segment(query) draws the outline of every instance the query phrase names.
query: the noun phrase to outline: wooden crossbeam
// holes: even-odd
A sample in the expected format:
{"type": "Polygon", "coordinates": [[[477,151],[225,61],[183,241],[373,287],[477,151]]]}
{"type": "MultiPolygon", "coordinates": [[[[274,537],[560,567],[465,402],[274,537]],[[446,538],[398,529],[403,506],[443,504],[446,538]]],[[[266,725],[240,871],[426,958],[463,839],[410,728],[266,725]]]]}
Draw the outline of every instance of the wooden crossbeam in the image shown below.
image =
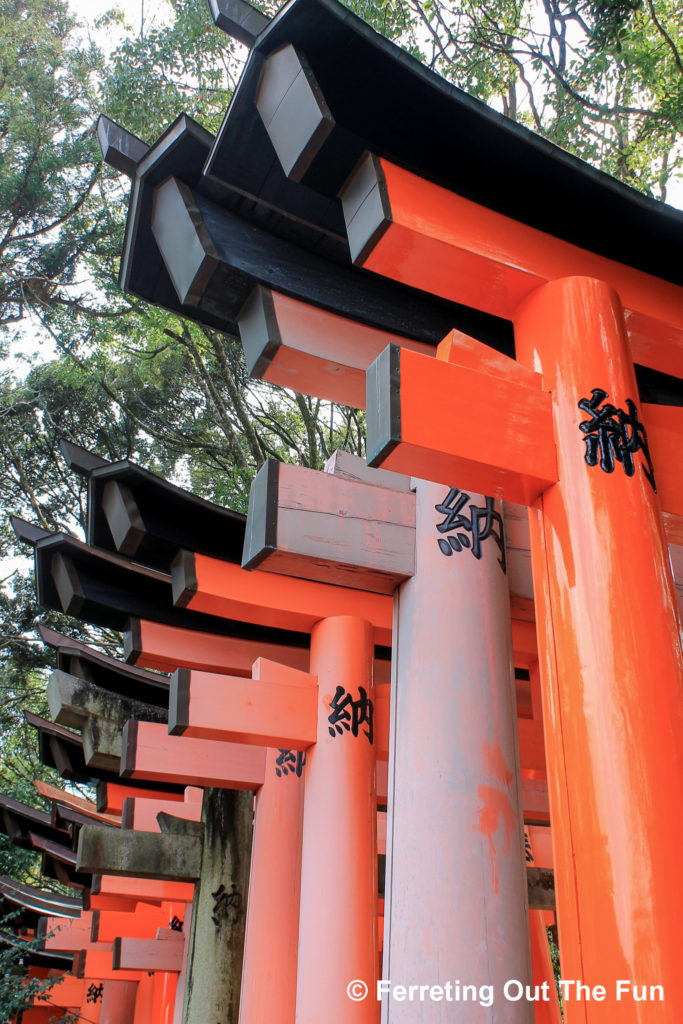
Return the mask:
{"type": "Polygon", "coordinates": [[[177,973],[181,971],[184,959],[184,939],[182,933],[174,933],[178,937],[173,940],[140,938],[129,936],[114,938],[112,963],[114,971],[125,970],[141,970],[177,973]]]}
{"type": "Polygon", "coordinates": [[[373,485],[318,471],[268,460],[254,477],[251,486],[243,562],[243,568],[260,570],[390,595],[399,583],[413,574],[415,562],[415,497],[413,493],[373,485]]]}
{"type": "Polygon", "coordinates": [[[619,294],[626,311],[626,321],[633,361],[674,376],[683,377],[683,288],[575,246],[473,202],[370,154],[352,175],[341,194],[352,257],[357,265],[456,302],[463,302],[501,317],[514,319],[516,309],[526,296],[547,281],[574,276],[592,277],[609,283],[619,294]]]}
{"type": "Polygon", "coordinates": [[[134,177],[138,164],[148,151],[149,146],[130,132],[126,130],[106,116],[100,114],[96,127],[97,137],[104,161],[116,169],[130,177],[134,177]]]}
{"type": "Polygon", "coordinates": [[[184,737],[168,736],[166,727],[161,724],[131,721],[125,726],[123,735],[124,747],[121,769],[122,776],[143,779],[182,782],[187,785],[244,790],[254,790],[263,784],[265,776],[265,748],[207,740],[188,739],[184,737]]]}
{"type": "Polygon", "coordinates": [[[92,801],[83,798],[38,779],[34,780],[34,786],[39,796],[74,809],[81,812],[94,820],[104,819],[107,823],[114,825],[120,825],[120,816],[116,814],[103,815],[98,812],[96,804],[92,801]]]}
{"type": "Polygon", "coordinates": [[[43,935],[42,947],[47,951],[74,952],[88,945],[91,941],[92,913],[84,910],[79,918],[72,919],[50,916],[39,919],[38,936],[43,935]]]}
{"type": "Polygon", "coordinates": [[[199,821],[201,817],[201,799],[190,802],[173,802],[157,799],[130,797],[124,800],[122,812],[121,824],[123,828],[151,832],[159,831],[159,826],[157,820],[157,814],[164,811],[193,821],[199,821]]]}
{"type": "Polygon", "coordinates": [[[262,655],[304,671],[308,668],[309,652],[308,647],[293,647],[256,640],[216,635],[211,633],[174,627],[143,619],[130,619],[128,631],[124,635],[124,650],[126,659],[140,666],[173,672],[182,667],[204,671],[223,672],[229,675],[250,675],[253,662],[262,655]]]}
{"type": "Polygon", "coordinates": [[[185,903],[192,902],[194,893],[194,883],[168,881],[158,879],[108,875],[93,875],[91,891],[91,902],[93,897],[106,896],[138,901],[142,900],[146,902],[170,902],[185,903]]]}
{"type": "Polygon", "coordinates": [[[77,869],[95,873],[178,881],[194,881],[199,877],[202,845],[200,837],[174,836],[152,833],[107,829],[97,826],[86,826],[80,830],[77,855],[77,869]]]}
{"type": "Polygon", "coordinates": [[[179,670],[171,678],[169,728],[170,735],[264,746],[304,750],[316,741],[318,685],[314,676],[259,658],[255,663],[251,679],[179,670]]]}
{"type": "Polygon", "coordinates": [[[146,975],[140,970],[131,970],[123,971],[115,970],[112,963],[113,951],[113,943],[109,950],[88,950],[77,955],[74,959],[74,975],[79,978],[94,979],[101,981],[113,980],[122,981],[139,981],[146,975]]]}
{"type": "Polygon", "coordinates": [[[169,922],[169,916],[167,908],[154,904],[148,904],[138,902],[133,912],[95,910],[92,915],[91,936],[92,941],[112,942],[119,936],[123,935],[136,938],[154,938],[158,928],[167,926],[169,922]]]}
{"type": "Polygon", "coordinates": [[[376,644],[391,645],[392,602],[386,595],[359,592],[350,588],[274,575],[257,571],[248,572],[237,566],[189,552],[181,552],[174,564],[172,573],[174,602],[177,606],[214,615],[271,627],[307,633],[318,620],[332,616],[352,615],[366,618],[374,627],[376,644]]]}
{"type": "MultiPolygon", "coordinates": [[[[438,482],[528,505],[558,479],[551,395],[535,386],[537,375],[521,368],[506,356],[485,352],[486,373],[471,368],[469,358],[462,354],[448,360],[432,359],[393,346],[386,349],[368,370],[368,462],[373,466],[422,475],[438,482]]],[[[683,487],[675,455],[683,443],[683,408],[645,404],[642,409],[663,511],[678,519],[683,513],[683,487]]],[[[470,338],[471,346],[486,350],[470,338]]]]}
{"type": "Polygon", "coordinates": [[[165,677],[124,663],[115,658],[106,655],[40,624],[39,631],[42,641],[54,648],[57,656],[57,668],[113,693],[160,707],[167,706],[168,692],[168,683],[165,677]]]}
{"type": "Polygon", "coordinates": [[[429,355],[433,353],[433,346],[336,314],[259,285],[246,302],[238,318],[238,324],[248,370],[250,376],[312,395],[357,408],[365,408],[365,370],[388,344],[398,344],[429,355]]]}
{"type": "MultiPolygon", "coordinates": [[[[242,638],[218,636],[210,633],[167,626],[146,620],[134,619],[129,621],[129,631],[124,634],[124,648],[127,659],[149,668],[172,671],[182,667],[194,670],[249,677],[254,661],[261,656],[302,671],[308,671],[310,656],[307,636],[301,635],[306,646],[298,647],[242,638]]],[[[375,657],[374,676],[379,681],[388,683],[390,672],[389,650],[384,658],[375,657]]]]}
{"type": "Polygon", "coordinates": [[[170,482],[129,460],[123,460],[95,468],[89,474],[88,501],[88,543],[96,547],[116,550],[142,564],[166,571],[180,548],[196,550],[229,561],[239,561],[243,544],[245,516],[204,499],[170,482]]]}
{"type": "MultiPolygon", "coordinates": [[[[174,736],[192,737],[197,740],[304,750],[316,741],[317,684],[314,677],[260,659],[255,663],[253,679],[249,680],[208,673],[180,671],[172,678],[169,729],[174,736]]],[[[542,721],[520,718],[518,724],[521,769],[527,773],[545,775],[545,759],[542,721]]],[[[389,684],[375,686],[375,741],[377,759],[383,762],[389,755],[389,684]]]]}
{"type": "Polygon", "coordinates": [[[164,785],[145,787],[138,782],[132,781],[128,783],[106,781],[98,783],[97,790],[97,808],[100,812],[118,815],[120,820],[124,801],[129,797],[140,797],[183,802],[185,790],[184,785],[164,787],[164,785]]]}
{"type": "MultiPolygon", "coordinates": [[[[469,324],[492,319],[383,279],[359,274],[339,261],[331,265],[325,258],[243,219],[172,175],[154,188],[153,211],[135,225],[142,236],[150,228],[176,295],[167,299],[173,302],[176,296],[189,315],[213,325],[233,323],[258,284],[377,328],[434,345],[453,325],[469,330],[469,324]]],[[[486,322],[484,328],[500,334],[499,321],[493,326],[486,322]]]]}
{"type": "Polygon", "coordinates": [[[249,47],[253,45],[257,37],[269,23],[270,18],[245,0],[208,0],[210,11],[216,26],[240,42],[249,47]]]}
{"type": "Polygon", "coordinates": [[[435,481],[528,505],[558,477],[550,396],[539,388],[424,356],[391,346],[373,363],[367,374],[368,402],[368,462],[372,465],[421,476],[435,481]]]}
{"type": "Polygon", "coordinates": [[[95,913],[99,911],[128,913],[133,913],[140,902],[138,898],[133,896],[107,893],[96,893],[91,890],[84,894],[84,905],[95,913]]]}

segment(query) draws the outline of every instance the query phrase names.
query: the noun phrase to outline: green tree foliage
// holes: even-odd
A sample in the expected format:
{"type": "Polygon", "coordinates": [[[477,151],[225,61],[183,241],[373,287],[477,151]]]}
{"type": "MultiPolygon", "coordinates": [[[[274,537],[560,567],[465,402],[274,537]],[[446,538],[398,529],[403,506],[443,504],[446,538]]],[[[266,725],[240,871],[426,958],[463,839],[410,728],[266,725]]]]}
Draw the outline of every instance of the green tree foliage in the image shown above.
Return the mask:
{"type": "Polygon", "coordinates": [[[76,43],[66,0],[0,0],[0,325],[19,321],[34,305],[59,301],[77,273],[78,257],[92,246],[99,225],[84,214],[84,207],[95,186],[98,171],[92,160],[90,111],[94,100],[94,75],[102,69],[94,47],[76,43]]]}
{"type": "Polygon", "coordinates": [[[403,0],[409,10],[420,19],[428,42],[423,48],[423,58],[445,77],[566,149],[646,193],[665,200],[668,183],[683,167],[683,24],[680,0],[443,0],[403,0]]]}

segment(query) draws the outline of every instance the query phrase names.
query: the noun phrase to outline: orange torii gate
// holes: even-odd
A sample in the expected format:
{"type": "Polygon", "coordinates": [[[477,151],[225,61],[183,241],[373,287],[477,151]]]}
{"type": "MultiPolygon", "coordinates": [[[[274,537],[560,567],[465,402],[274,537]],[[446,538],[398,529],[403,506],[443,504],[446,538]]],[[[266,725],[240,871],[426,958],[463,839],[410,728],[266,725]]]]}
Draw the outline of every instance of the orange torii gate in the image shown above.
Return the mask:
{"type": "MultiPolygon", "coordinates": [[[[683,367],[683,287],[655,246],[672,246],[673,218],[652,208],[652,227],[645,227],[638,200],[556,157],[555,166],[571,190],[566,213],[530,212],[507,196],[512,215],[490,208],[502,200],[445,164],[437,150],[421,154],[377,124],[382,156],[372,153],[372,131],[360,96],[339,98],[341,71],[328,75],[293,12],[289,14],[298,50],[287,35],[287,16],[256,45],[266,60],[252,95],[284,172],[293,180],[340,197],[352,261],[369,272],[513,322],[517,361],[456,332],[442,343],[438,360],[393,344],[377,358],[367,375],[369,464],[429,478],[452,488],[442,503],[445,554],[491,538],[491,507],[471,490],[529,505],[563,971],[565,977],[588,985],[589,997],[570,1007],[571,1019],[642,1020],[634,985],[652,992],[647,1021],[668,1019],[670,1012],[659,998],[674,993],[678,974],[676,935],[683,899],[675,863],[683,837],[680,810],[683,803],[683,653],[663,515],[679,540],[683,490],[678,451],[683,440],[680,378],[683,367]],[[613,202],[644,247],[598,237],[585,208],[613,202]],[[654,406],[640,400],[634,362],[660,375],[660,392],[675,396],[654,406]],[[386,157],[392,147],[405,153],[411,171],[386,157]],[[370,150],[351,170],[363,145],[370,150]]],[[[545,152],[534,158],[528,145],[529,174],[539,176],[545,152]]],[[[408,74],[397,64],[394,85],[407,89],[408,74]]],[[[433,88],[434,104],[446,108],[445,89],[433,88]]],[[[401,1008],[388,1007],[386,1020],[403,1020],[401,1008]]],[[[405,887],[410,874],[393,860],[405,887]]],[[[414,91],[427,89],[415,72],[414,91]]],[[[405,756],[395,736],[394,757],[405,756]]],[[[390,931],[387,956],[395,957],[390,931]]]]}
{"type": "MultiPolygon", "coordinates": [[[[499,497],[529,507],[540,662],[528,665],[533,696],[543,700],[564,977],[609,989],[609,999],[566,1001],[570,1021],[665,1021],[667,1005],[616,998],[616,980],[663,986],[669,999],[677,981],[675,930],[682,906],[674,856],[681,838],[681,649],[662,513],[670,541],[681,542],[681,476],[673,467],[681,436],[681,216],[624,188],[472,100],[379,38],[334,0],[291,0],[270,24],[254,19],[250,60],[216,140],[186,121],[127,163],[136,179],[122,277],[126,288],[215,328],[241,331],[250,372],[301,391],[368,407],[368,448],[373,462],[435,483],[418,483],[419,571],[397,591],[390,765],[386,979],[401,984],[437,964],[445,979],[470,970],[476,982],[484,949],[498,997],[495,1007],[448,1006],[455,1019],[530,1020],[530,1005],[504,1003],[499,988],[511,964],[510,943],[490,941],[489,924],[506,918],[476,911],[474,889],[491,897],[492,880],[472,886],[458,841],[502,838],[515,749],[486,734],[503,702],[511,610],[498,577],[499,497]],[[466,829],[440,787],[468,808],[466,829]],[[367,402],[362,393],[362,374],[384,348],[368,379],[367,402]],[[472,797],[482,785],[498,803],[472,797]],[[422,892],[410,891],[415,875],[426,878],[422,892]],[[453,694],[473,724],[468,734],[453,694]],[[453,328],[435,360],[428,354],[453,328]],[[460,889],[453,880],[453,866],[463,867],[460,889]],[[472,769],[465,786],[457,773],[472,769]]],[[[414,1020],[415,1005],[386,998],[385,1024],[414,1020]]],[[[307,1024],[327,1008],[308,993],[296,1013],[307,1024]]],[[[365,1019],[366,1007],[343,1005],[341,1020],[365,1019]]],[[[443,1006],[424,1006],[421,1019],[439,1020],[443,1006]]],[[[216,12],[244,7],[238,0],[221,0],[216,12]]]]}
{"type": "MultiPolygon", "coordinates": [[[[677,330],[683,316],[682,290],[633,271],[614,274],[597,259],[575,259],[570,267],[552,268],[549,283],[536,279],[505,308],[515,321],[518,359],[541,377],[535,388],[510,385],[505,356],[498,359],[498,372],[483,372],[459,365],[457,341],[449,350],[450,367],[416,357],[421,369],[411,369],[412,353],[386,351],[369,372],[369,387],[378,398],[377,417],[369,425],[369,447],[375,463],[402,470],[429,462],[434,479],[453,480],[529,504],[559,914],[564,976],[617,993],[617,983],[659,986],[671,993],[678,970],[674,936],[682,906],[676,866],[679,840],[672,833],[671,808],[682,803],[683,662],[675,597],[662,515],[683,513],[680,467],[675,452],[683,437],[683,409],[656,409],[648,445],[648,409],[640,408],[618,288],[640,317],[646,308],[653,337],[677,330]],[[488,411],[482,438],[445,431],[441,398],[488,411]],[[483,455],[490,440],[499,457],[483,455]],[[528,439],[529,449],[517,449],[520,438],[528,439]],[[650,950],[644,960],[641,943],[647,941],[650,950]],[[437,397],[426,381],[438,382],[437,397]]],[[[413,178],[413,192],[402,194],[403,203],[425,224],[425,194],[436,190],[413,178]]],[[[476,251],[462,243],[458,262],[491,293],[476,251]]],[[[516,279],[534,270],[529,256],[524,263],[518,246],[516,279]]],[[[506,223],[510,237],[525,240],[529,230],[506,223]]],[[[454,224],[441,197],[440,225],[454,224]]],[[[411,274],[388,258],[383,270],[411,274]]],[[[640,1013],[628,999],[620,1014],[640,1013]]],[[[431,225],[421,239],[428,248],[435,228],[431,225]]],[[[659,360],[669,367],[666,346],[659,360]]],[[[650,1004],[648,1014],[663,1012],[650,1004]]]]}

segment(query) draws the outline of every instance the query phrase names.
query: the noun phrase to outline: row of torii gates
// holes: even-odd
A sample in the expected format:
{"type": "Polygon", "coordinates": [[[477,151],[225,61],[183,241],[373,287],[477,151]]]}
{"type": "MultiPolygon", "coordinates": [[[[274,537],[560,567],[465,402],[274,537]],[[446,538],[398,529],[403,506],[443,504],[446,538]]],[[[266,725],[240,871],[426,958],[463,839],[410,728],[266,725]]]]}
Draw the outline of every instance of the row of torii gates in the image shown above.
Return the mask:
{"type": "Polygon", "coordinates": [[[381,38],[334,0],[292,0],[271,20],[239,0],[209,0],[215,23],[251,48],[245,68],[217,138],[182,116],[150,147],[103,117],[97,128],[105,159],[134,180],[120,277],[128,292],[241,339],[252,376],[366,410],[368,464],[338,452],[323,472],[268,461],[253,480],[247,519],[195,497],[127,461],[112,463],[67,443],[65,457],[90,482],[86,542],[16,522],[18,535],[34,544],[40,603],[125,633],[126,667],[46,634],[61,654],[47,691],[55,724],[35,722],[52,757],[80,740],[79,765],[108,788],[99,811],[123,815],[119,822],[79,823],[76,864],[112,949],[81,948],[80,969],[101,980],[108,997],[100,1021],[273,1024],[394,1024],[443,1021],[557,1024],[560,1016],[545,928],[557,911],[565,1022],[648,1024],[676,1021],[683,834],[683,669],[679,609],[683,576],[683,390],[682,215],[619,184],[469,98],[381,38]],[[166,977],[172,948],[175,979],[151,1005],[140,969],[166,977]],[[185,926],[168,939],[168,912],[185,926]]]}

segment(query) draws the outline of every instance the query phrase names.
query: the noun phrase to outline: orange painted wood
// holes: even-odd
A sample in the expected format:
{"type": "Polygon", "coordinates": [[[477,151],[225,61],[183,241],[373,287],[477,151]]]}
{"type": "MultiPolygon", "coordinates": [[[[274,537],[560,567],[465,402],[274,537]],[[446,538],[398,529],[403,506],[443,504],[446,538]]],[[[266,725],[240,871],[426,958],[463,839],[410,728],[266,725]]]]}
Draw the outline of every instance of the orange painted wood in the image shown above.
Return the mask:
{"type": "Polygon", "coordinates": [[[42,797],[79,811],[92,817],[94,822],[101,821],[109,824],[120,825],[120,816],[116,814],[107,814],[99,813],[94,802],[78,796],[35,778],[34,785],[38,794],[42,797]]]}
{"type": "MultiPolygon", "coordinates": [[[[637,978],[647,963],[648,984],[662,984],[665,993],[676,991],[680,976],[679,936],[683,902],[679,851],[683,844],[683,662],[675,595],[659,502],[643,470],[643,454],[635,453],[635,475],[628,477],[619,463],[612,474],[586,464],[578,425],[586,418],[576,403],[597,387],[605,388],[617,409],[638,392],[616,293],[603,282],[577,277],[544,286],[520,309],[515,328],[519,359],[542,370],[545,386],[552,388],[560,473],[558,484],[546,492],[530,520],[553,841],[555,884],[563,976],[615,989],[617,979],[637,978]]],[[[634,1024],[643,1020],[642,1004],[622,999],[619,1005],[619,1024],[634,1024]]],[[[667,1003],[647,1003],[647,1024],[663,1024],[671,1019],[667,1003]]],[[[584,1004],[586,1022],[604,1019],[599,1008],[584,1004]]]]}
{"type": "Polygon", "coordinates": [[[512,635],[514,663],[516,667],[529,669],[532,664],[537,662],[538,656],[535,623],[513,618],[511,623],[512,627],[512,635]]]}
{"type": "Polygon", "coordinates": [[[157,1024],[172,1024],[176,1000],[176,995],[179,988],[179,975],[175,974],[156,972],[152,978],[154,994],[153,1003],[156,1015],[155,1020],[157,1024]]]}
{"type": "Polygon", "coordinates": [[[377,816],[377,849],[378,855],[386,855],[386,849],[387,813],[386,812],[378,811],[377,816]]]}
{"type": "Polygon", "coordinates": [[[460,488],[528,505],[547,487],[558,479],[550,397],[546,392],[472,369],[400,350],[400,441],[381,461],[382,467],[408,473],[450,486],[455,481],[460,488]]]}
{"type": "Polygon", "coordinates": [[[562,1024],[562,1019],[549,944],[544,919],[544,911],[533,910],[529,912],[533,982],[538,988],[539,999],[534,1003],[534,1024],[562,1024]]]}
{"type": "Polygon", "coordinates": [[[104,895],[122,896],[144,901],[192,902],[194,892],[194,885],[190,883],[164,881],[155,879],[144,879],[119,876],[106,875],[102,876],[93,876],[98,878],[97,886],[98,892],[104,895]]]}
{"type": "MultiPolygon", "coordinates": [[[[132,655],[126,659],[141,667],[173,672],[182,667],[194,670],[250,677],[254,661],[261,656],[305,672],[309,669],[310,653],[308,649],[220,636],[204,632],[165,626],[145,620],[131,620],[132,631],[126,635],[126,648],[132,655]]],[[[375,679],[388,682],[390,671],[390,661],[375,659],[375,679]]]]}
{"type": "Polygon", "coordinates": [[[201,801],[186,802],[170,801],[159,799],[129,797],[124,802],[122,818],[124,827],[140,831],[159,832],[160,828],[157,819],[157,813],[165,812],[179,818],[191,821],[201,821],[201,801]]]}
{"type": "Polygon", "coordinates": [[[121,774],[145,780],[184,783],[208,787],[254,790],[263,783],[265,768],[265,748],[207,740],[169,736],[166,725],[159,723],[139,722],[131,720],[124,726],[123,737],[124,752],[121,763],[121,774]]]}
{"type": "Polygon", "coordinates": [[[265,573],[258,570],[247,572],[238,566],[199,554],[194,554],[194,569],[196,583],[175,601],[191,609],[232,619],[308,633],[315,623],[326,617],[350,614],[364,616],[374,627],[375,643],[391,645],[392,600],[386,595],[361,592],[349,588],[265,573]]]}
{"type": "Polygon", "coordinates": [[[661,506],[668,513],[683,522],[683,473],[681,469],[681,453],[683,449],[683,407],[676,407],[648,404],[643,404],[641,408],[642,419],[646,425],[649,444],[661,506]]]}
{"type": "Polygon", "coordinates": [[[533,866],[545,869],[553,870],[552,831],[550,827],[536,826],[526,826],[525,830],[528,836],[533,858],[533,866]]]}
{"type": "Polygon", "coordinates": [[[457,330],[452,330],[437,347],[435,355],[438,360],[448,362],[454,365],[474,370],[533,389],[542,390],[542,380],[541,375],[485,344],[457,330]]]}
{"type": "Polygon", "coordinates": [[[125,646],[128,661],[140,667],[172,672],[181,667],[203,671],[221,672],[230,675],[250,676],[253,663],[258,657],[263,656],[306,672],[309,664],[309,653],[308,649],[215,635],[210,633],[168,626],[146,620],[135,619],[130,621],[130,632],[126,634],[125,646]]]}
{"type": "Polygon", "coordinates": [[[297,764],[285,774],[277,749],[268,749],[265,782],[256,795],[255,804],[246,928],[239,1015],[240,1024],[293,1024],[295,1015],[300,898],[301,854],[304,782],[303,772],[297,774],[297,764]]]}
{"type": "Polygon", "coordinates": [[[631,360],[677,376],[683,376],[683,288],[573,245],[479,205],[381,159],[391,210],[392,222],[362,266],[368,269],[449,299],[513,320],[519,304],[538,287],[552,280],[576,276],[595,277],[608,283],[620,294],[625,309],[631,360]]]}
{"type": "Polygon", "coordinates": [[[147,1024],[153,1022],[155,1018],[154,995],[155,995],[154,978],[154,973],[147,972],[137,985],[134,1014],[129,1024],[147,1024]]]}
{"type": "Polygon", "coordinates": [[[542,690],[539,665],[537,660],[531,663],[529,667],[530,679],[530,688],[532,704],[532,717],[538,720],[542,720],[542,690]]]}
{"type": "Polygon", "coordinates": [[[254,678],[250,679],[200,672],[179,673],[172,686],[170,723],[176,723],[172,731],[181,737],[303,750],[315,742],[317,714],[317,680],[312,675],[277,665],[265,659],[259,659],[254,666],[254,678]]]}
{"type": "Polygon", "coordinates": [[[534,772],[536,777],[546,778],[546,767],[544,745],[543,725],[541,721],[518,718],[519,751],[520,755],[520,767],[523,772],[534,772]]]}
{"type": "Polygon", "coordinates": [[[378,804],[386,805],[388,793],[388,760],[376,760],[375,774],[376,792],[378,804]]]}
{"type": "Polygon", "coordinates": [[[88,906],[93,912],[98,911],[129,913],[134,913],[139,900],[135,897],[104,893],[100,894],[91,892],[86,894],[88,906]]]}
{"type": "Polygon", "coordinates": [[[178,973],[181,969],[184,955],[184,941],[181,933],[173,933],[179,937],[172,941],[123,936],[114,941],[114,962],[116,971],[135,970],[158,971],[178,973]]]}
{"type": "Polygon", "coordinates": [[[38,1004],[46,1003],[53,1006],[63,1008],[80,1006],[85,994],[86,986],[84,979],[77,978],[70,974],[65,973],[57,984],[51,987],[45,995],[37,995],[34,1001],[38,1004]]]}
{"type": "Polygon", "coordinates": [[[523,813],[524,821],[528,823],[548,824],[550,820],[550,815],[548,791],[548,781],[544,778],[528,778],[523,773],[521,781],[523,813]]]}
{"type": "Polygon", "coordinates": [[[365,408],[364,371],[388,343],[400,344],[429,354],[431,346],[389,333],[323,310],[278,293],[263,290],[276,321],[280,344],[262,376],[264,380],[310,395],[358,408],[365,408]]]}
{"type": "Polygon", "coordinates": [[[136,938],[155,938],[158,927],[166,927],[172,918],[167,905],[149,904],[140,901],[133,912],[124,912],[106,911],[96,912],[95,920],[92,927],[93,933],[99,941],[112,942],[118,937],[125,936],[136,938]]]}
{"type": "MultiPolygon", "coordinates": [[[[99,1012],[99,1024],[134,1024],[139,984],[139,981],[122,981],[110,979],[104,981],[104,991],[102,999],[97,1005],[99,1012]]],[[[85,1021],[89,1023],[91,1016],[91,1004],[87,1004],[84,1015],[85,1021]]]]}
{"type": "Polygon", "coordinates": [[[324,472],[352,481],[359,482],[391,490],[399,490],[407,493],[414,491],[412,477],[383,470],[369,467],[364,457],[356,455],[338,448],[324,464],[324,472]]]}
{"type": "Polygon", "coordinates": [[[380,1007],[374,998],[355,1004],[347,1014],[340,1011],[350,979],[363,979],[371,992],[375,992],[378,966],[377,905],[377,841],[374,744],[369,741],[367,723],[359,728],[357,735],[330,727],[331,706],[339,685],[357,701],[362,687],[371,701],[374,697],[372,676],[373,630],[369,622],[347,615],[323,620],[312,630],[311,667],[319,682],[318,741],[308,752],[305,778],[302,853],[301,892],[296,1008],[296,1024],[327,1024],[331,1021],[353,1020],[355,1024],[378,1024],[380,1007]],[[336,886],[329,881],[346,877],[351,867],[353,880],[340,901],[336,886]]]}
{"type": "Polygon", "coordinates": [[[106,813],[117,813],[120,817],[123,807],[124,800],[131,797],[136,798],[148,798],[153,799],[157,798],[175,802],[183,802],[183,794],[179,793],[165,792],[161,794],[153,788],[127,786],[124,781],[120,784],[109,782],[101,784],[98,788],[98,794],[105,794],[106,799],[104,805],[106,813]]]}
{"type": "Polygon", "coordinates": [[[49,1007],[33,1006],[23,1011],[21,1018],[22,1024],[49,1024],[55,1018],[55,1010],[49,1007]]]}
{"type": "Polygon", "coordinates": [[[80,957],[78,976],[87,979],[134,981],[138,981],[141,976],[140,971],[114,971],[112,964],[112,948],[105,950],[88,950],[80,957]]]}
{"type": "Polygon", "coordinates": [[[92,923],[92,912],[83,910],[79,918],[69,919],[51,916],[45,917],[45,925],[46,929],[44,943],[45,951],[55,951],[73,952],[87,946],[90,942],[92,923]]]}

